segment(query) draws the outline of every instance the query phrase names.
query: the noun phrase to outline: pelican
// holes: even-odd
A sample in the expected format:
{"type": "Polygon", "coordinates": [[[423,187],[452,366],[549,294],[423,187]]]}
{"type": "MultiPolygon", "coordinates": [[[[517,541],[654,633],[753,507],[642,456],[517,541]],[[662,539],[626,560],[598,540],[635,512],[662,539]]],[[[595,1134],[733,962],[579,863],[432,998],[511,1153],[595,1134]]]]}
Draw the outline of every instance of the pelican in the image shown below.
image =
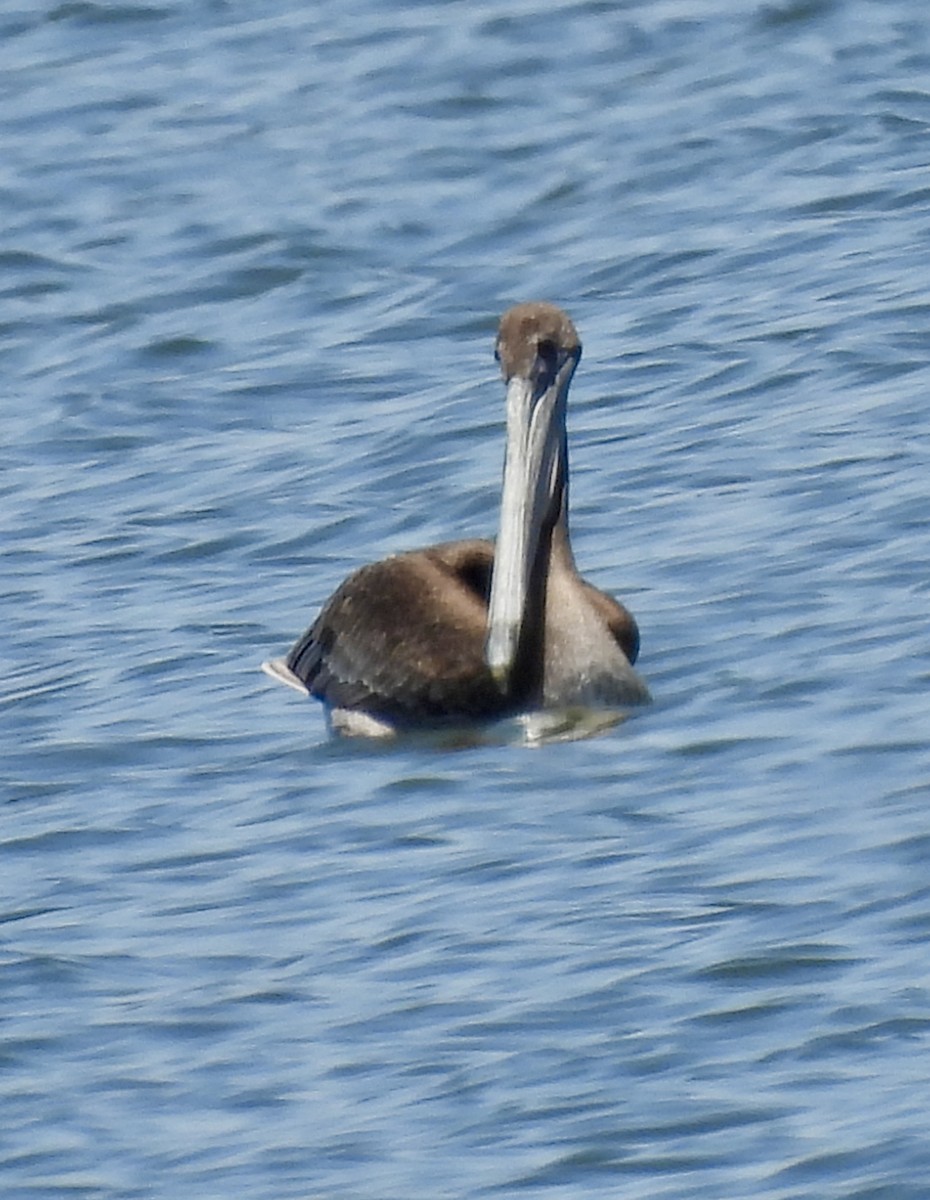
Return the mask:
{"type": "Polygon", "coordinates": [[[570,317],[551,303],[535,302],[513,306],[501,318],[495,352],[506,387],[507,432],[498,541],[474,539],[443,543],[395,555],[355,571],[343,582],[286,657],[262,664],[268,675],[324,702],[335,732],[378,736],[444,723],[481,721],[542,710],[623,709],[649,700],[648,689],[633,667],[640,646],[636,620],[622,604],[583,580],[577,571],[569,540],[566,408],[570,383],[581,354],[581,343],[570,317]]]}

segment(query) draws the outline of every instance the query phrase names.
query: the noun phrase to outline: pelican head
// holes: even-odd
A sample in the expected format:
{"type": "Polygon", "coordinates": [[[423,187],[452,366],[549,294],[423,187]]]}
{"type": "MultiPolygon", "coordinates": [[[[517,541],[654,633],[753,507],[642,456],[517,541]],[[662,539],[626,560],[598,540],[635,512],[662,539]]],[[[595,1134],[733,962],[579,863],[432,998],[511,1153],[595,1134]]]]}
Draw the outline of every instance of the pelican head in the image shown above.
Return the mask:
{"type": "Polygon", "coordinates": [[[532,585],[545,586],[533,573],[539,551],[561,515],[567,475],[566,436],[566,405],[569,386],[581,354],[581,344],[574,326],[565,313],[551,303],[523,303],[507,311],[501,319],[495,352],[506,384],[507,434],[500,522],[493,566],[486,646],[486,661],[500,689],[508,691],[530,601],[532,585]]]}

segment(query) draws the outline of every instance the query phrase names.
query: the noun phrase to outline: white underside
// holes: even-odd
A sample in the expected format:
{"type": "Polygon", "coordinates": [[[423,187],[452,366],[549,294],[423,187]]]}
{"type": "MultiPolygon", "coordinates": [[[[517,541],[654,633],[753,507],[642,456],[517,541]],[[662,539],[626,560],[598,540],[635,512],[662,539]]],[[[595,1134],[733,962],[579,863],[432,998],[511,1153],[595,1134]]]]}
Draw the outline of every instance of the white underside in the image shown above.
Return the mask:
{"type": "Polygon", "coordinates": [[[591,709],[578,706],[569,708],[534,711],[490,722],[454,723],[433,727],[426,726],[417,729],[399,728],[387,721],[359,711],[335,708],[328,714],[331,732],[346,737],[378,739],[400,738],[441,748],[459,748],[483,745],[519,745],[534,747],[557,742],[580,740],[599,735],[625,721],[630,715],[628,710],[591,709]]]}
{"type": "MultiPolygon", "coordinates": [[[[581,702],[537,710],[486,723],[465,723],[414,730],[399,728],[390,722],[359,710],[334,707],[327,713],[330,730],[339,736],[371,739],[414,738],[451,746],[495,744],[516,744],[538,746],[554,742],[579,740],[595,736],[625,721],[631,713],[626,708],[589,706],[581,702]]],[[[262,662],[262,670],[271,678],[305,696],[310,694],[306,686],[287,666],[283,658],[262,662]]]]}
{"type": "Polygon", "coordinates": [[[531,746],[538,746],[555,742],[581,740],[601,734],[627,720],[630,715],[629,711],[575,707],[571,708],[537,711],[524,714],[515,720],[522,729],[524,744],[531,746]]]}
{"type": "Polygon", "coordinates": [[[333,708],[328,714],[330,728],[333,733],[348,737],[391,738],[399,735],[396,727],[386,721],[359,710],[333,708]]]}

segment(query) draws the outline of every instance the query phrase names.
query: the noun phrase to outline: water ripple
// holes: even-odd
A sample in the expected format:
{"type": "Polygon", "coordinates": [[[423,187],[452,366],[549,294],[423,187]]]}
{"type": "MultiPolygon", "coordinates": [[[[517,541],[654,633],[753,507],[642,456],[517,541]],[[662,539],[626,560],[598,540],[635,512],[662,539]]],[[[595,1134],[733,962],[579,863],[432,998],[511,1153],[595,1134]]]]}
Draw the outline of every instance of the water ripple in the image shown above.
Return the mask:
{"type": "Polygon", "coordinates": [[[337,10],[275,0],[258,14],[226,6],[78,3],[0,16],[3,423],[1,443],[3,887],[0,891],[4,1195],[294,1197],[534,1196],[915,1198],[926,1191],[928,864],[926,427],[927,28],[917,0],[703,5],[562,0],[551,8],[360,4],[337,10]],[[286,646],[348,570],[373,557],[434,540],[494,532],[504,407],[491,352],[496,316],[507,303],[538,294],[566,304],[586,339],[571,406],[574,544],[581,568],[637,611],[654,706],[600,739],[520,751],[505,742],[363,746],[329,741],[318,709],[267,687],[256,665],[286,646]]]}

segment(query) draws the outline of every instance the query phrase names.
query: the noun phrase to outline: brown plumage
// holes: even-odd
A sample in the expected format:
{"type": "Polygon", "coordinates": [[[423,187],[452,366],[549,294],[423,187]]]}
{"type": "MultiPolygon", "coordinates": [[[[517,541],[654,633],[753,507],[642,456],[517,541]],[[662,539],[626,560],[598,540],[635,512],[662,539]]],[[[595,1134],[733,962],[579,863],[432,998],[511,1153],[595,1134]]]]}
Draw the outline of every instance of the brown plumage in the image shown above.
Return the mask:
{"type": "Polygon", "coordinates": [[[481,539],[450,542],[395,556],[361,568],[345,580],[285,658],[264,665],[269,674],[324,701],[342,731],[370,733],[442,722],[486,719],[539,708],[622,707],[649,699],[647,688],[632,668],[640,641],[635,620],[624,606],[582,580],[575,567],[568,536],[565,400],[581,347],[571,320],[552,304],[517,305],[501,319],[496,351],[508,389],[508,439],[497,565],[494,544],[481,539]]]}

